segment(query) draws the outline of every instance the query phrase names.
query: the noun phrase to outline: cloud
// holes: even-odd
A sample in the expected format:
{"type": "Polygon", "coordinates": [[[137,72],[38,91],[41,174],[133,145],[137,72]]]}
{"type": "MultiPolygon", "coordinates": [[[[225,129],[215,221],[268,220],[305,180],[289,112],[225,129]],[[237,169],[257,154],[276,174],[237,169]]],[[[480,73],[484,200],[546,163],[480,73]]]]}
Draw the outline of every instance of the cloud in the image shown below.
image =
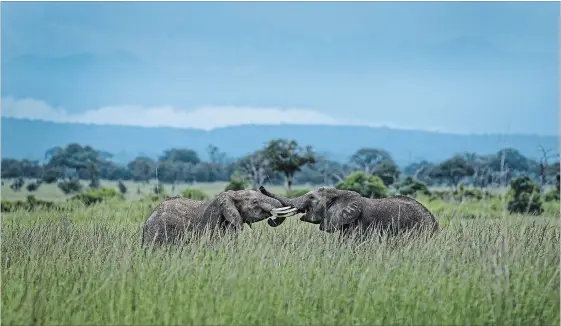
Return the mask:
{"type": "Polygon", "coordinates": [[[313,110],[293,108],[263,108],[230,106],[213,107],[213,106],[197,108],[193,110],[185,110],[169,106],[153,107],[121,106],[108,106],[87,111],[83,113],[70,113],[61,108],[54,108],[43,101],[32,99],[16,99],[8,97],[2,99],[2,116],[16,118],[24,118],[57,122],[80,123],[107,125],[128,125],[135,126],[193,128],[207,130],[223,127],[247,124],[259,124],[263,125],[280,124],[313,124],[330,125],[353,124],[313,110]]]}
{"type": "MultiPolygon", "coordinates": [[[[202,107],[191,110],[186,110],[170,106],[152,107],[126,106],[107,106],[80,113],[70,113],[62,108],[55,108],[43,101],[30,98],[16,99],[9,97],[4,97],[1,104],[2,116],[6,117],[48,121],[62,123],[77,123],[107,125],[118,125],[152,127],[165,127],[190,128],[208,130],[224,127],[250,124],[263,125],[293,124],[308,125],[332,125],[382,127],[410,130],[420,130],[440,132],[445,131],[438,127],[429,128],[417,126],[407,126],[384,121],[373,122],[361,118],[345,119],[335,117],[313,110],[307,109],[291,108],[227,106],[212,106],[202,107]]],[[[445,130],[447,132],[458,133],[458,131],[445,130]]]]}

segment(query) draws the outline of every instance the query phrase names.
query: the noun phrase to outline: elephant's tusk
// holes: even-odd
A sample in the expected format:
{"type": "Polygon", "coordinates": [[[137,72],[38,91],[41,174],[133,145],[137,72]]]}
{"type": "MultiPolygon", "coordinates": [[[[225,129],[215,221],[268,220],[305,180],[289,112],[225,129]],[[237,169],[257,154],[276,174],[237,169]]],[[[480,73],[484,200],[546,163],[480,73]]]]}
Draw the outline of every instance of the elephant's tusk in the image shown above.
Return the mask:
{"type": "Polygon", "coordinates": [[[283,207],[279,208],[275,208],[270,211],[273,212],[280,212],[278,213],[282,212],[289,211],[293,209],[292,207],[283,207]]]}
{"type": "Polygon", "coordinates": [[[271,214],[277,217],[285,217],[294,215],[298,212],[297,208],[290,208],[286,210],[273,210],[272,209],[271,214]]]}

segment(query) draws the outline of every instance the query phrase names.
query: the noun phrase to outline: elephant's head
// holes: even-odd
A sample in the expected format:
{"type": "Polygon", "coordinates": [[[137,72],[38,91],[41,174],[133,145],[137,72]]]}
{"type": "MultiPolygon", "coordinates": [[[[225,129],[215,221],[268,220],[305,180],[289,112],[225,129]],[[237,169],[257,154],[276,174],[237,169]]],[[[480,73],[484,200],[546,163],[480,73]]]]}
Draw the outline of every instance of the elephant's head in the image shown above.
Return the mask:
{"type": "Polygon", "coordinates": [[[253,190],[244,190],[234,191],[230,190],[219,194],[216,198],[218,204],[221,212],[227,222],[235,228],[242,229],[244,222],[251,226],[251,223],[259,222],[272,216],[279,217],[287,217],[297,214],[297,208],[283,207],[282,203],[278,200],[265,195],[253,190]]]}
{"type": "MultiPolygon", "coordinates": [[[[311,191],[299,197],[293,198],[289,198],[270,193],[262,185],[259,189],[261,193],[277,200],[284,206],[296,208],[298,213],[305,213],[299,220],[314,224],[320,224],[320,230],[329,232],[333,232],[345,225],[351,223],[357,219],[361,211],[360,201],[361,195],[355,192],[326,187],[321,187],[311,191]]],[[[288,216],[277,216],[275,220],[269,219],[268,224],[273,227],[280,226],[288,216]]]]}

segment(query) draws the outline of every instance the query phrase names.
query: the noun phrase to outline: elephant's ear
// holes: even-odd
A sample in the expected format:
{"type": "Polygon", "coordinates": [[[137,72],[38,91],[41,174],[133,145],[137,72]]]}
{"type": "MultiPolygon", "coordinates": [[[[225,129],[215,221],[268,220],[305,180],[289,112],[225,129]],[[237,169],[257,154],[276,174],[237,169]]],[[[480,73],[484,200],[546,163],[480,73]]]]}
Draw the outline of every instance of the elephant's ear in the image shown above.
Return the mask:
{"type": "Polygon", "coordinates": [[[330,233],[334,232],[339,229],[345,225],[350,224],[354,222],[358,219],[362,212],[362,206],[361,202],[359,198],[354,199],[350,201],[344,200],[340,200],[343,198],[339,198],[328,210],[324,219],[321,221],[319,229],[326,232],[330,233]]]}
{"type": "Polygon", "coordinates": [[[234,228],[239,230],[243,229],[243,220],[240,214],[235,205],[234,199],[231,194],[227,193],[222,193],[218,199],[221,211],[221,212],[224,217],[234,228]]]}

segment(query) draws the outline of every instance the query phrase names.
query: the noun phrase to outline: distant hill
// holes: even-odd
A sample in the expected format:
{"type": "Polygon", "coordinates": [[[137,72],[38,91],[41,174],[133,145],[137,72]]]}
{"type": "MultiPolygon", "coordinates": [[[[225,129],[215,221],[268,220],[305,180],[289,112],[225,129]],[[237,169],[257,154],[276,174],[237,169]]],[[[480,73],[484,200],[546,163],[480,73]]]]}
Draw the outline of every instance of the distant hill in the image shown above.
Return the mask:
{"type": "Polygon", "coordinates": [[[181,147],[195,149],[204,160],[207,156],[206,149],[209,144],[215,145],[232,157],[239,157],[264,146],[267,141],[274,138],[284,138],[295,139],[302,145],[311,145],[318,151],[328,153],[332,159],[345,160],[355,151],[362,147],[378,147],[388,150],[400,166],[423,159],[430,161],[441,161],[458,152],[468,151],[483,154],[493,153],[504,147],[514,147],[528,157],[539,158],[538,144],[548,148],[558,149],[558,136],[512,135],[459,135],[422,131],[401,130],[386,128],[304,125],[279,125],[275,126],[249,125],[221,128],[210,131],[161,127],[159,128],[59,123],[2,117],[1,134],[1,157],[18,158],[43,159],[46,150],[55,146],[62,146],[75,142],[113,153],[116,161],[126,163],[141,154],[157,158],[166,148],[181,147]]]}

